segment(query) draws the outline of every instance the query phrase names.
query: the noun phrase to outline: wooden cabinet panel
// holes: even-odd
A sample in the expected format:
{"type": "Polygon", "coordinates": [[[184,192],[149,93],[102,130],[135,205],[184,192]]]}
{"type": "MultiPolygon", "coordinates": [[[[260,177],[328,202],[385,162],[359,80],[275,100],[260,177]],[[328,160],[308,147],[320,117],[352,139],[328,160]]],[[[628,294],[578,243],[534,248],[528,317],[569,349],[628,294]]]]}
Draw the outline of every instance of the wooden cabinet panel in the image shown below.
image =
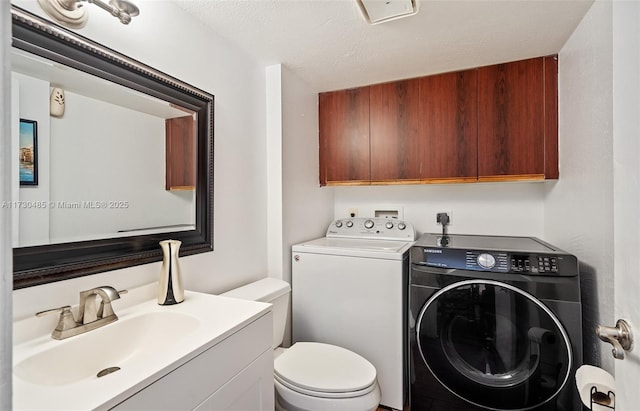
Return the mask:
{"type": "Polygon", "coordinates": [[[165,120],[166,130],[166,190],[193,190],[195,187],[195,145],[194,120],[192,116],[185,116],[165,120]]]}
{"type": "Polygon", "coordinates": [[[418,79],[413,79],[370,86],[370,145],[371,167],[371,180],[378,182],[400,180],[420,179],[420,164],[422,160],[422,145],[418,127],[419,123],[418,111],[419,89],[420,83],[418,79]]]}
{"type": "Polygon", "coordinates": [[[461,181],[474,181],[477,176],[477,76],[476,69],[458,72],[448,73],[420,78],[420,97],[419,102],[420,124],[420,134],[423,146],[421,151],[422,163],[421,179],[451,179],[461,181]]]}
{"type": "Polygon", "coordinates": [[[512,176],[526,178],[539,176],[543,179],[545,171],[545,128],[544,105],[545,101],[544,66],[542,58],[532,59],[478,68],[478,169],[479,179],[512,176]]]}
{"type": "Polygon", "coordinates": [[[323,93],[319,95],[320,163],[320,185],[325,185],[329,182],[348,182],[352,184],[368,184],[370,180],[369,123],[369,87],[363,87],[354,89],[323,93]]]}
{"type": "Polygon", "coordinates": [[[559,173],[558,136],[558,60],[557,56],[549,56],[544,58],[544,64],[545,104],[544,119],[545,125],[545,179],[559,179],[559,173]]]}

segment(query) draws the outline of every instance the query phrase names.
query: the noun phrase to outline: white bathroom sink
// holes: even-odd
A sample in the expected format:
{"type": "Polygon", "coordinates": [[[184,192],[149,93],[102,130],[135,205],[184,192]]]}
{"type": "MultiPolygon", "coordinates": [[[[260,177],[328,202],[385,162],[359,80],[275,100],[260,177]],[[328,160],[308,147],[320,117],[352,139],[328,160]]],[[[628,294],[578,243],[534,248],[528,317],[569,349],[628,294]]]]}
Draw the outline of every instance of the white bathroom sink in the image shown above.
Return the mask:
{"type": "MultiPolygon", "coordinates": [[[[120,320],[95,330],[62,340],[52,340],[49,329],[47,334],[14,344],[13,360],[13,410],[70,410],[109,409],[159,378],[198,355],[270,310],[269,304],[234,299],[186,291],[185,301],[180,304],[169,306],[159,306],[154,298],[120,309],[114,304],[114,309],[120,320]],[[103,369],[105,376],[97,376],[103,369]]],[[[29,324],[21,324],[17,328],[24,328],[29,324]]],[[[40,319],[23,320],[32,322],[40,319]]]]}
{"type": "Polygon", "coordinates": [[[98,378],[97,374],[105,369],[114,372],[124,369],[130,364],[163,354],[174,344],[179,344],[181,340],[195,331],[199,325],[199,320],[191,315],[169,311],[163,312],[145,312],[140,315],[127,317],[112,324],[63,341],[47,349],[26,358],[14,366],[14,375],[34,384],[49,385],[63,385],[76,382],[80,380],[98,378]]]}

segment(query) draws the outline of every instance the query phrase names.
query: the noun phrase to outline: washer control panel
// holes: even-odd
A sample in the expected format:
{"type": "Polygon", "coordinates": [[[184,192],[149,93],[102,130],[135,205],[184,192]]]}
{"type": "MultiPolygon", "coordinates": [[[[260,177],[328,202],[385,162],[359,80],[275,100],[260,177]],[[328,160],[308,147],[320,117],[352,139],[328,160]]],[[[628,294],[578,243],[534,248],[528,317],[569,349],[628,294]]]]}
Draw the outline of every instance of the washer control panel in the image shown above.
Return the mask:
{"type": "Polygon", "coordinates": [[[517,254],[502,252],[498,252],[466,251],[466,259],[465,269],[480,270],[487,270],[501,272],[528,273],[556,273],[559,271],[558,266],[558,257],[550,255],[530,254],[517,254]]]}
{"type": "Polygon", "coordinates": [[[416,236],[415,231],[412,225],[404,221],[395,219],[383,218],[354,218],[335,219],[330,225],[327,230],[326,237],[339,238],[362,238],[386,240],[391,240],[414,241],[416,236]]]}
{"type": "Polygon", "coordinates": [[[577,272],[577,261],[574,256],[554,254],[505,252],[490,250],[472,250],[450,249],[438,247],[424,247],[414,246],[410,256],[413,264],[449,269],[456,269],[476,271],[486,271],[502,273],[515,273],[529,275],[567,275],[577,272]]]}
{"type": "Polygon", "coordinates": [[[561,276],[574,276],[579,275],[579,269],[577,257],[561,250],[554,246],[534,237],[465,235],[457,234],[445,236],[433,233],[424,233],[413,246],[410,253],[412,265],[435,267],[450,270],[462,270],[491,272],[509,274],[561,276]]]}

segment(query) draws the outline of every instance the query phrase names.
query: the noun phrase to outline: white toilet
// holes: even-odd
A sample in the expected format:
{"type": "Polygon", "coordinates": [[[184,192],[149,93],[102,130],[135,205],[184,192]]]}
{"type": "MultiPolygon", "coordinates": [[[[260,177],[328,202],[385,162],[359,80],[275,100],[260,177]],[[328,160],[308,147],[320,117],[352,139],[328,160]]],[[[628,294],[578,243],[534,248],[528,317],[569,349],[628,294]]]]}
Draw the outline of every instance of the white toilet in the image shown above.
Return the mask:
{"type": "Polygon", "coordinates": [[[278,279],[266,278],[232,290],[222,296],[272,303],[274,323],[273,337],[274,359],[274,377],[276,410],[289,411],[311,411],[328,410],[373,411],[377,409],[381,395],[374,366],[364,358],[354,352],[333,345],[311,342],[297,342],[288,349],[278,348],[283,340],[290,298],[291,289],[288,283],[278,279]]]}

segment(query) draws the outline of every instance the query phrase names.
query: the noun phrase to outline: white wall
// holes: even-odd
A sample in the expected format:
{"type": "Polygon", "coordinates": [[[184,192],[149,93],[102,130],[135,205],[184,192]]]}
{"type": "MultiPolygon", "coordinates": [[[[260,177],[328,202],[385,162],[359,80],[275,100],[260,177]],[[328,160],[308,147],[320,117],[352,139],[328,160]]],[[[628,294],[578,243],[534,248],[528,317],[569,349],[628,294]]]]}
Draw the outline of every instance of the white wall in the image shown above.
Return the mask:
{"type": "MultiPolygon", "coordinates": [[[[153,1],[141,1],[141,13],[127,26],[122,25],[116,18],[90,4],[85,5],[89,11],[89,23],[79,33],[215,95],[214,228],[214,252],[182,258],[181,265],[185,288],[209,292],[221,292],[241,284],[266,276],[267,261],[265,244],[267,240],[266,201],[265,85],[264,68],[230,43],[169,2],[153,1]],[[158,22],[167,22],[180,30],[167,29],[166,25],[158,22]]],[[[14,318],[24,318],[42,309],[77,303],[78,291],[98,285],[109,284],[119,289],[132,287],[157,280],[160,262],[21,290],[14,292],[14,318]]],[[[15,0],[15,4],[43,15],[34,0],[15,0]]]]}
{"type": "Polygon", "coordinates": [[[283,158],[282,153],[283,148],[282,77],[282,65],[272,65],[265,68],[266,86],[266,123],[267,145],[266,151],[267,159],[267,206],[268,240],[266,245],[268,258],[268,273],[270,277],[283,278],[283,261],[282,256],[284,245],[282,236],[283,228],[282,192],[283,188],[282,169],[283,158]]]}
{"type": "Polygon", "coordinates": [[[284,280],[291,281],[291,245],[323,236],[333,217],[334,188],[319,186],[318,96],[316,91],[303,81],[285,66],[282,71],[283,153],[283,191],[282,195],[283,213],[283,247],[282,252],[284,280]]]}
{"type": "Polygon", "coordinates": [[[66,111],[63,117],[50,119],[51,128],[50,199],[53,204],[49,208],[51,225],[50,242],[64,242],[118,236],[118,231],[182,224],[195,224],[195,204],[192,191],[169,191],[165,189],[165,119],[70,92],[65,92],[66,111]],[[120,205],[124,200],[128,204],[124,208],[94,208],[85,206],[85,202],[116,202],[120,205]]]}
{"type": "MultiPolygon", "coordinates": [[[[48,82],[14,72],[13,78],[18,88],[16,97],[19,107],[14,112],[12,121],[17,123],[20,117],[37,121],[39,177],[38,186],[21,186],[12,199],[32,203],[44,203],[44,207],[17,207],[14,212],[18,229],[14,231],[14,245],[27,246],[101,238],[117,235],[118,231],[181,224],[193,224],[195,220],[195,207],[193,191],[165,191],[165,119],[65,91],[66,110],[62,119],[49,116],[49,102],[50,86],[48,82]],[[99,202],[126,201],[126,208],[91,208],[84,203],[99,202]]],[[[13,139],[14,153],[18,151],[19,137],[16,132],[13,139]]]]}
{"type": "MultiPolygon", "coordinates": [[[[11,77],[18,86],[18,109],[13,108],[12,122],[18,127],[20,118],[37,121],[38,186],[19,186],[18,197],[13,196],[13,200],[22,201],[29,203],[48,202],[50,194],[50,134],[49,111],[49,82],[15,73],[11,77]]],[[[47,243],[49,239],[49,211],[47,207],[39,208],[19,208],[14,209],[14,218],[18,219],[18,231],[14,233],[14,242],[23,246],[27,246],[47,243]]],[[[14,153],[19,152],[19,128],[17,128],[18,134],[14,135],[14,153]]],[[[13,161],[16,172],[19,168],[18,162],[13,161]]],[[[17,182],[12,183],[19,184],[19,178],[17,182]]]]}
{"type": "Polygon", "coordinates": [[[545,186],[556,184],[552,182],[539,182],[517,183],[480,183],[433,185],[407,185],[389,186],[343,187],[336,188],[335,201],[335,218],[346,217],[349,209],[357,208],[359,217],[370,217],[377,207],[388,208],[400,207],[406,221],[414,225],[418,235],[428,232],[441,232],[441,226],[436,223],[436,212],[450,212],[452,223],[448,229],[450,234],[484,234],[544,237],[543,204],[545,186]]]}
{"type": "MultiPolygon", "coordinates": [[[[329,188],[320,188],[318,181],[319,159],[318,128],[318,107],[317,92],[308,85],[287,68],[281,65],[273,65],[266,68],[267,86],[267,151],[268,199],[268,272],[269,276],[291,282],[291,246],[296,243],[323,236],[333,216],[333,190],[329,188]]],[[[287,321],[284,343],[287,347],[290,343],[290,321],[287,321]]]]}
{"type": "Polygon", "coordinates": [[[640,205],[640,128],[640,2],[613,2],[613,84],[614,178],[614,201],[615,235],[614,239],[615,259],[615,317],[607,319],[610,326],[617,318],[624,318],[629,322],[636,336],[636,349],[626,353],[625,361],[615,361],[616,397],[617,409],[632,409],[640,404],[640,392],[637,385],[640,380],[640,353],[637,340],[640,327],[640,306],[637,302],[640,289],[640,277],[637,272],[640,265],[640,220],[638,213],[640,205]]]}
{"type": "Polygon", "coordinates": [[[596,1],[559,53],[559,100],[560,178],[555,186],[550,186],[544,203],[545,211],[545,235],[547,240],[576,255],[580,261],[582,278],[585,356],[585,363],[597,364],[601,361],[605,368],[612,372],[613,362],[608,345],[599,343],[594,334],[590,332],[600,322],[610,326],[613,319],[613,215],[612,92],[612,32],[611,1],[596,1]]]}
{"type": "MultiPolygon", "coordinates": [[[[0,208],[0,348],[0,409],[5,410],[11,409],[12,377],[12,290],[13,286],[12,273],[12,235],[11,208],[0,208]]],[[[0,73],[0,199],[11,199],[12,187],[11,135],[10,116],[11,111],[10,74],[4,67],[0,73]]],[[[0,2],[0,61],[4,62],[8,61],[11,41],[10,8],[8,2],[0,2]]]]}
{"type": "Polygon", "coordinates": [[[281,65],[273,65],[266,68],[267,86],[267,148],[268,180],[269,233],[268,238],[269,276],[291,282],[291,246],[296,243],[323,236],[333,217],[333,188],[319,188],[318,172],[319,168],[318,112],[317,92],[286,67],[281,65]]]}

